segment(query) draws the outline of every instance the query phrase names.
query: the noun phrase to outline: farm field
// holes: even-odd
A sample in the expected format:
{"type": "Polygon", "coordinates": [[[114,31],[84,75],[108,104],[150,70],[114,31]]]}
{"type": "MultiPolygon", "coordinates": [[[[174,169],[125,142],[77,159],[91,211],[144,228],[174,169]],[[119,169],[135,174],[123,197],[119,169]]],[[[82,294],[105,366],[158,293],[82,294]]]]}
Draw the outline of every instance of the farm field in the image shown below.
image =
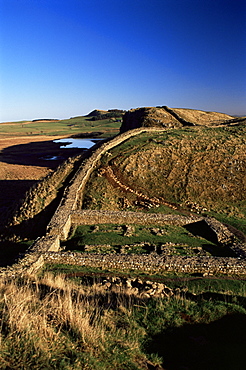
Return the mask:
{"type": "Polygon", "coordinates": [[[82,116],[64,120],[41,120],[0,123],[0,224],[6,221],[6,214],[9,208],[13,207],[25,194],[28,189],[38,181],[47,175],[68,158],[82,153],[84,150],[77,148],[71,148],[61,149],[59,144],[52,141],[56,139],[85,134],[90,133],[92,137],[97,135],[105,137],[115,134],[119,131],[120,122],[109,119],[91,121],[89,117],[82,116]],[[55,156],[57,160],[46,160],[55,156]]]}
{"type": "Polygon", "coordinates": [[[34,136],[38,135],[63,136],[67,136],[90,132],[93,134],[95,132],[100,132],[104,135],[110,135],[115,134],[119,131],[120,123],[121,122],[110,119],[104,119],[95,121],[91,121],[88,117],[81,116],[68,119],[60,120],[44,120],[24,121],[12,122],[0,123],[0,136],[34,136]]]}

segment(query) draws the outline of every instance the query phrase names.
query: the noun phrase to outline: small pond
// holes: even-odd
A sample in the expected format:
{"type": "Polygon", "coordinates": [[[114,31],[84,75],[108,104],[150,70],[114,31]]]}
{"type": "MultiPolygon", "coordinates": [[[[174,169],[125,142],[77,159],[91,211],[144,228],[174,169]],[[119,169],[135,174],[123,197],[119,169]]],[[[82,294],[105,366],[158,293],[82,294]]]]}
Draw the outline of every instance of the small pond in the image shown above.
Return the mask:
{"type": "Polygon", "coordinates": [[[95,145],[98,140],[102,140],[101,139],[87,138],[65,138],[61,139],[57,139],[53,141],[56,143],[64,144],[59,147],[64,149],[69,148],[79,148],[88,149],[95,145]]]}

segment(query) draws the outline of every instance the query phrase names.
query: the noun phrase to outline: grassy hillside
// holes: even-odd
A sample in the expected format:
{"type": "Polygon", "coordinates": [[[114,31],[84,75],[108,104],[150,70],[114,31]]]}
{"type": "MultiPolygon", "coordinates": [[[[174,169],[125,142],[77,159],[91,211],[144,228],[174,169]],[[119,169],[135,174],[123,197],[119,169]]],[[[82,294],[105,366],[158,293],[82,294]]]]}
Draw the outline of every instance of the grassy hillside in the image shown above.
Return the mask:
{"type": "MultiPolygon", "coordinates": [[[[144,209],[144,205],[135,194],[117,186],[110,178],[106,169],[110,167],[115,176],[122,184],[151,198],[157,198],[175,204],[181,209],[191,210],[200,213],[215,215],[220,219],[240,227],[246,232],[246,225],[245,221],[246,211],[245,195],[246,191],[246,127],[244,123],[232,126],[214,127],[192,127],[180,129],[173,129],[157,133],[144,133],[133,138],[116,147],[103,157],[99,171],[93,175],[87,187],[84,208],[109,209],[135,209],[138,205],[144,209]]],[[[159,206],[160,211],[164,210],[159,206]]]]}
{"type": "Polygon", "coordinates": [[[182,118],[197,125],[201,125],[220,124],[226,121],[232,120],[234,118],[231,116],[223,113],[213,112],[209,112],[198,110],[191,109],[173,108],[172,110],[176,113],[182,118]]]}

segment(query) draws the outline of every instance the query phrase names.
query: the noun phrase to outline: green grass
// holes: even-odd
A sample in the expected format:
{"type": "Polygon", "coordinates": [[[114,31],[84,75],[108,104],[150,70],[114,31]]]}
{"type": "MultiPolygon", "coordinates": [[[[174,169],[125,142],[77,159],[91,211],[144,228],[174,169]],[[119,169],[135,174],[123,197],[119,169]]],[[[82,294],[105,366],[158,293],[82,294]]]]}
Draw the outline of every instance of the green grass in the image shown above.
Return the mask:
{"type": "Polygon", "coordinates": [[[167,369],[178,369],[185,365],[189,369],[222,369],[245,368],[245,345],[246,315],[245,302],[239,300],[232,303],[225,298],[218,297],[212,300],[204,296],[199,299],[175,296],[164,299],[142,299],[124,294],[100,293],[93,289],[64,278],[45,274],[42,278],[33,277],[0,281],[0,310],[1,318],[0,333],[1,337],[0,348],[0,369],[51,369],[78,370],[82,369],[93,370],[130,370],[158,368],[158,364],[167,369]]]}
{"type": "Polygon", "coordinates": [[[176,283],[176,286],[178,286],[182,289],[183,288],[187,288],[189,292],[196,294],[201,294],[205,292],[209,292],[222,294],[229,295],[244,297],[245,299],[245,307],[246,305],[246,281],[238,279],[219,278],[213,277],[214,278],[205,279],[201,278],[201,279],[188,280],[183,282],[176,283]]]}
{"type": "Polygon", "coordinates": [[[164,283],[169,287],[174,289],[177,288],[184,289],[184,291],[195,294],[211,293],[215,293],[244,298],[245,300],[244,304],[246,305],[246,273],[244,279],[235,277],[233,278],[217,275],[212,276],[214,277],[197,277],[193,274],[169,272],[164,271],[154,274],[137,271],[126,271],[101,269],[93,267],[62,264],[45,264],[45,265],[39,275],[42,276],[48,272],[50,272],[55,275],[61,274],[67,276],[73,279],[76,277],[76,280],[83,283],[88,281],[88,277],[98,277],[116,276],[138,278],[145,280],[150,280],[164,283]]]}
{"type": "Polygon", "coordinates": [[[174,285],[172,286],[177,286],[182,279],[187,280],[195,278],[191,274],[187,274],[174,272],[167,272],[165,271],[152,274],[153,273],[147,273],[140,271],[123,269],[125,270],[113,269],[103,269],[94,267],[86,266],[73,265],[52,263],[46,263],[43,268],[39,273],[42,278],[45,274],[50,272],[56,276],[63,275],[71,277],[71,279],[81,280],[83,282],[84,276],[87,282],[87,278],[101,276],[116,276],[137,278],[138,277],[147,280],[151,279],[155,281],[164,282],[172,280],[174,285]]]}
{"type": "Polygon", "coordinates": [[[36,135],[55,135],[59,136],[66,135],[73,135],[85,132],[94,132],[99,131],[103,132],[107,136],[114,135],[118,133],[121,123],[113,121],[109,119],[97,121],[90,121],[84,117],[77,117],[69,119],[50,122],[40,122],[38,121],[25,124],[25,121],[21,122],[17,122],[0,124],[0,134],[5,135],[23,136],[36,135]]]}
{"type": "Polygon", "coordinates": [[[43,277],[43,275],[47,272],[52,272],[53,275],[68,274],[72,274],[81,273],[85,274],[90,275],[101,273],[108,273],[111,271],[107,270],[103,270],[103,269],[86,266],[73,265],[61,264],[57,264],[54,263],[50,264],[45,264],[42,270],[41,271],[40,269],[39,276],[43,277]]]}
{"type": "Polygon", "coordinates": [[[73,236],[68,241],[64,242],[68,250],[74,250],[83,251],[85,245],[99,246],[93,248],[90,252],[112,253],[119,252],[119,247],[126,245],[130,247],[125,250],[125,253],[134,253],[138,254],[145,253],[149,253],[154,250],[151,246],[160,246],[166,243],[174,243],[166,246],[169,248],[169,254],[189,255],[193,255],[197,253],[196,249],[210,246],[211,252],[217,254],[223,253],[222,248],[220,248],[211,242],[199,237],[195,237],[188,231],[181,227],[168,225],[156,228],[154,225],[146,227],[135,225],[129,236],[125,236],[126,230],[126,225],[117,225],[105,224],[103,225],[92,226],[86,225],[82,226],[78,226],[73,236]],[[161,235],[156,235],[156,232],[161,235]],[[142,243],[143,245],[137,245],[142,243]]]}

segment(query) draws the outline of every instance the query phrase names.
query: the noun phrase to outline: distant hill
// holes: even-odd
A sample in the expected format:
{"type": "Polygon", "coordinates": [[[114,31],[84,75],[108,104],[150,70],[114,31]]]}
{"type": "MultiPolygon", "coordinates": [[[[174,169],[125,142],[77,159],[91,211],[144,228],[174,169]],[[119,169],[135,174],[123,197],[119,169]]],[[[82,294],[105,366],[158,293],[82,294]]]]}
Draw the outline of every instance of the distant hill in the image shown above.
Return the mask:
{"type": "Polygon", "coordinates": [[[95,110],[90,113],[86,116],[84,117],[89,117],[91,121],[101,120],[108,119],[117,120],[121,120],[125,112],[124,110],[114,109],[112,109],[107,111],[99,110],[95,110]]]}
{"type": "Polygon", "coordinates": [[[94,117],[102,115],[108,113],[108,111],[102,110],[98,110],[96,109],[94,110],[85,116],[86,117],[94,117]]]}
{"type": "Polygon", "coordinates": [[[125,113],[125,111],[124,110],[116,109],[111,109],[106,111],[104,110],[98,110],[96,109],[94,110],[84,117],[94,117],[106,115],[121,115],[125,113]]]}

